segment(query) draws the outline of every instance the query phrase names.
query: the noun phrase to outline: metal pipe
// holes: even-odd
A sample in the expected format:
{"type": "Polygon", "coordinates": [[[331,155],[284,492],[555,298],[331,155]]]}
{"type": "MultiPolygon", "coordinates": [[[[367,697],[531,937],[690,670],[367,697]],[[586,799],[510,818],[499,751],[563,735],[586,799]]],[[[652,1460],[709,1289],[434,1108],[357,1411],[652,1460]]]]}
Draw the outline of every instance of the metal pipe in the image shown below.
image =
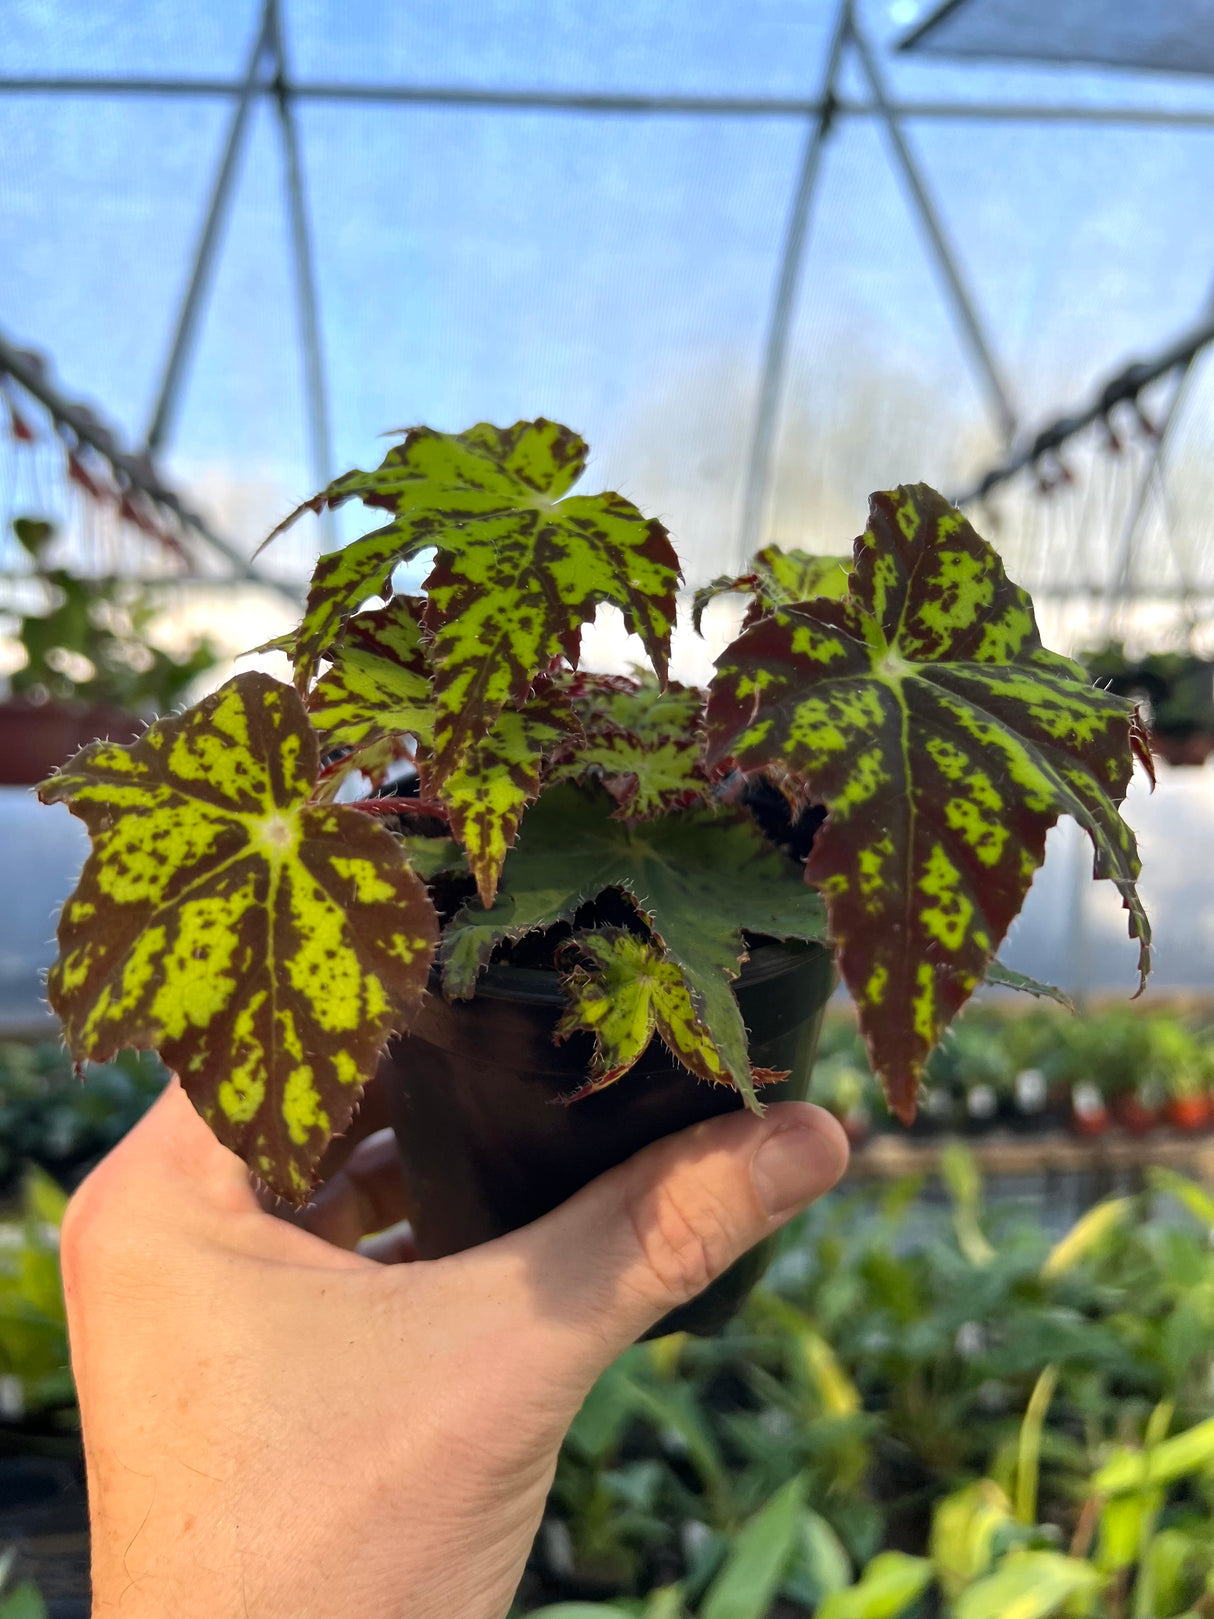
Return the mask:
{"type": "MultiPolygon", "coordinates": [[[[292,82],[291,93],[295,100],[494,108],[523,110],[742,117],[814,117],[822,114],[822,103],[806,98],[709,96],[482,89],[467,87],[312,82],[292,82]]],[[[1201,129],[1214,127],[1214,110],[1052,103],[1005,103],[910,100],[890,104],[898,119],[1098,124],[1201,129]]],[[[180,97],[239,97],[243,83],[226,79],[72,76],[0,77],[0,94],[61,94],[180,97]]],[[[839,98],[831,108],[834,116],[884,117],[877,102],[839,98]]],[[[272,86],[260,85],[257,94],[272,93],[272,86]]]]}
{"type": "MultiPolygon", "coordinates": [[[[1115,599],[1124,600],[1129,594],[1135,544],[1152,484],[1156,484],[1161,502],[1167,502],[1164,475],[1165,456],[1174,425],[1192,388],[1197,349],[1184,360],[1180,376],[1169,400],[1156,437],[1149,447],[1147,462],[1135,492],[1123,529],[1115,570],[1116,584],[1110,592],[1105,619],[1106,639],[1111,633],[1115,599]]],[[[1165,527],[1182,586],[1188,586],[1187,566],[1173,539],[1165,505],[1165,527]]],[[[1214,291],[1207,297],[1206,314],[1214,321],[1214,291]]],[[[1190,619],[1190,633],[1194,627],[1190,619]]]]}
{"type": "MultiPolygon", "coordinates": [[[[301,343],[305,364],[305,403],[314,483],[320,490],[328,486],[333,476],[327,389],[322,352],[313,245],[310,232],[299,142],[292,104],[292,91],[288,81],[283,38],[277,0],[267,0],[276,62],[273,88],[283,148],[285,179],[301,343]]],[[[332,542],[332,514],[326,507],[320,517],[326,542],[332,542]]]]}
{"type": "Polygon", "coordinates": [[[108,463],[122,487],[137,490],[155,503],[173,513],[177,520],[198,535],[213,551],[230,563],[242,579],[267,587],[296,604],[299,596],[290,586],[257,573],[231,542],[218,535],[203,518],[184,505],[180,497],[163,483],[146,455],[132,455],[120,449],[112,433],[85,408],[66,399],[47,379],[35,357],[23,351],[0,335],[0,377],[6,374],[47,410],[55,422],[68,428],[78,442],[88,445],[108,463]]]}
{"type": "Polygon", "coordinates": [[[984,498],[996,488],[1047,454],[1054,454],[1068,440],[1095,422],[1107,418],[1118,403],[1134,401],[1149,384],[1180,366],[1187,366],[1199,351],[1214,340],[1214,317],[1173,342],[1153,360],[1131,363],[1102,386],[1092,403],[1072,414],[1058,417],[1003,462],[987,471],[974,485],[955,498],[955,504],[961,505],[984,498]]]}
{"type": "Polygon", "coordinates": [[[230,193],[263,58],[270,40],[270,0],[266,0],[260,23],[237,98],[194,257],[193,264],[145,440],[147,454],[154,454],[163,446],[178,397],[185,364],[193,342],[202,295],[210,273],[221,223],[230,193]]]}
{"type": "Polygon", "coordinates": [[[741,571],[760,543],[770,483],[772,457],[779,418],[796,297],[808,229],[809,212],[821,163],[822,153],[831,128],[834,88],[850,24],[851,0],[841,0],[827,59],[816,117],[807,133],[786,230],[764,352],[742,509],[738,563],[741,571]]]}
{"type": "Polygon", "coordinates": [[[899,167],[926,233],[995,412],[1005,444],[1011,444],[1016,428],[1016,417],[1005,382],[998,367],[924,181],[903,134],[899,114],[887,96],[877,63],[868,41],[853,19],[850,34],[884,123],[899,167]]]}

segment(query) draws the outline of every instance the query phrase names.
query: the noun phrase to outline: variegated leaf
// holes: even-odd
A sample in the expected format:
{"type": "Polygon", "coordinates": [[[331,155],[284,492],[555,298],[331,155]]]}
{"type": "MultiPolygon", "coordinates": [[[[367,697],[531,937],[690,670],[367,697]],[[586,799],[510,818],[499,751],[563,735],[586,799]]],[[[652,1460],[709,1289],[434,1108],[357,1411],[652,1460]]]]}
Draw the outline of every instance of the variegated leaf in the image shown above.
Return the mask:
{"type": "Polygon", "coordinates": [[[1058,987],[1038,980],[1006,966],[996,959],[988,964],[985,974],[985,983],[999,987],[1011,989],[1040,998],[1047,998],[1071,1011],[1075,1009],[1070,997],[1058,987]]]}
{"type": "Polygon", "coordinates": [[[348,621],[338,641],[329,649],[330,666],[317,682],[307,701],[314,725],[324,734],[327,746],[359,746],[384,735],[406,733],[427,742],[433,733],[433,705],[430,688],[431,674],[420,621],[425,602],[420,598],[400,596],[381,609],[360,614],[348,621]]]}
{"type": "Polygon", "coordinates": [[[468,868],[465,852],[453,839],[406,834],[397,834],[397,841],[406,857],[411,868],[423,881],[430,882],[442,875],[467,873],[468,868]]]}
{"type": "MultiPolygon", "coordinates": [[[[441,783],[441,799],[449,813],[452,832],[466,849],[469,868],[475,878],[483,905],[492,905],[502,864],[514,841],[522,810],[540,792],[541,760],[566,738],[576,751],[581,731],[566,693],[544,679],[521,707],[502,710],[489,734],[468,744],[455,770],[441,783]]],[[[421,778],[430,792],[428,762],[421,778]]]]}
{"type": "MultiPolygon", "coordinates": [[[[710,1028],[697,1014],[680,968],[656,945],[621,928],[576,934],[573,941],[586,960],[563,974],[562,983],[570,1005],[557,1028],[558,1039],[580,1029],[595,1037],[595,1061],[588,1083],[568,1101],[607,1087],[631,1068],[647,1050],[655,1031],[674,1057],[697,1076],[714,1083],[731,1082],[710,1028]]],[[[787,1077],[785,1072],[751,1068],[752,1082],[758,1084],[787,1077]]]]}
{"type": "Polygon", "coordinates": [[[920,1068],[944,1027],[982,979],[1042,860],[1046,832],[1064,812],[1084,826],[1095,847],[1095,874],[1112,879],[1123,897],[1146,977],[1149,929],[1134,886],[1139,867],[1133,835],[1118,813],[1132,770],[1129,706],[1089,685],[1078,666],[1042,647],[1028,594],[1007,580],[998,557],[961,514],[925,485],[872,496],[869,529],[858,539],[849,597],[781,608],[743,633],[718,661],[708,712],[711,761],[733,758],[745,771],[778,764],[801,778],[809,795],[831,811],[807,862],[806,877],[825,893],[842,972],[856,1002],[872,1059],[898,1115],[913,1118],[920,1068]]]}
{"type": "Polygon", "coordinates": [[[388,526],[319,559],[297,645],[297,682],[305,686],[322,652],[333,643],[343,622],[372,594],[386,593],[394,566],[434,546],[437,558],[427,581],[426,627],[432,634],[436,700],[434,785],[456,768],[465,746],[488,733],[505,704],[523,700],[535,679],[561,653],[576,664],[582,627],[604,602],[621,608],[627,628],[639,636],[664,678],[680,571],[665,529],[617,494],[568,495],[584,468],[588,447],[569,430],[542,419],[501,429],[483,423],[460,435],[414,428],[373,473],[349,473],[308,504],[317,509],[356,497],[396,514],[388,526]]]}
{"type": "Polygon", "coordinates": [[[388,1033],[411,1013],[423,993],[437,933],[434,909],[391,835],[356,808],[308,804],[318,761],[318,743],[296,692],[260,673],[241,674],[185,714],[157,722],[129,747],[100,742],[87,747],[39,788],[44,803],[63,801],[87,825],[93,849],[59,922],[60,955],[48,978],[48,994],[76,1060],[105,1060],[124,1047],[157,1047],[217,1136],[279,1194],[298,1204],[312,1187],[318,1158],[332,1135],[346,1130],[363,1084],[388,1033]]]}
{"type": "Polygon", "coordinates": [[[668,959],[678,967],[697,1016],[711,1031],[726,1074],[757,1111],[745,1031],[730,985],[746,953],[743,932],[783,939],[820,939],[826,922],[820,900],[802,881],[795,865],[766,844],[748,817],[694,809],[636,825],[613,818],[614,802],[602,791],[561,784],[545,790],[523,818],[516,844],[507,857],[495,903],[488,912],[465,907],[447,927],[443,939],[444,990],[452,999],[473,995],[478,973],[498,943],[572,919],[582,903],[613,887],[628,894],[668,959]]]}
{"type": "Polygon", "coordinates": [[[665,688],[621,676],[576,675],[570,685],[573,703],[585,736],[557,749],[546,777],[549,781],[590,779],[599,782],[618,804],[618,816],[641,821],[707,799],[712,786],[702,761],[704,692],[671,681],[665,688]]]}
{"type": "Polygon", "coordinates": [[[744,621],[747,626],[774,608],[820,597],[839,599],[846,595],[852,558],[842,556],[816,556],[796,549],[786,552],[775,546],[768,546],[756,553],[749,573],[738,577],[720,576],[696,591],[693,600],[693,624],[697,633],[701,632],[702,617],[709,603],[719,595],[738,593],[753,597],[744,621]]]}
{"type": "Polygon", "coordinates": [[[312,795],[313,803],[335,802],[348,779],[356,772],[364,776],[373,789],[381,787],[397,764],[415,759],[416,750],[413,738],[405,734],[391,734],[377,737],[331,760],[322,768],[312,795]]]}

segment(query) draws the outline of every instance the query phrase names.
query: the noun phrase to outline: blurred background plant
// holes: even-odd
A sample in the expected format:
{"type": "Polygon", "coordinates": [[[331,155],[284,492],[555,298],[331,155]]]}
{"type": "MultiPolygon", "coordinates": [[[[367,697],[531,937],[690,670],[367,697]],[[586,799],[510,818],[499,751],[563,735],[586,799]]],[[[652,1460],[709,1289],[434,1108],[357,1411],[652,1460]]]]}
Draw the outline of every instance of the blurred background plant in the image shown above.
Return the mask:
{"type": "Polygon", "coordinates": [[[742,1317],[718,1340],[667,1339],[633,1349],[593,1390],[566,1444],[518,1615],[579,1619],[621,1614],[719,1619],[892,1619],[898,1614],[979,1619],[1089,1613],[1107,1619],[1214,1612],[1214,1202],[1192,1181],[1159,1170],[1143,1194],[1099,1203],[1051,1248],[1034,1220],[1004,1209],[982,1218],[974,1163],[959,1145],[948,1173],[949,1203],[929,1205],[915,1179],[826,1201],[787,1234],[781,1259],[742,1317]]]}
{"type": "MultiPolygon", "coordinates": [[[[948,1033],[928,1062],[917,1135],[961,1132],[975,1136],[998,1131],[1042,1133],[1066,1127],[1081,1135],[1100,1135],[1114,1125],[1136,1134],[1164,1125],[1189,1133],[1210,1124],[1214,1071],[1214,1014],[1201,1004],[1147,1010],[1115,1003],[1073,1017],[1060,1009],[1011,1010],[987,1004],[970,1008],[948,1033]]],[[[876,1131],[894,1128],[872,1075],[853,1020],[844,1014],[830,1014],[824,1027],[813,1085],[815,1099],[840,1117],[856,1145],[876,1131]]]]}
{"type": "Polygon", "coordinates": [[[59,1231],[67,1196],[50,1176],[31,1164],[24,1173],[19,1217],[0,1222],[0,1419],[16,1427],[31,1419],[47,1419],[49,1429],[70,1432],[79,1427],[68,1355],[67,1334],[58,1257],[59,1231]]]}
{"type": "Polygon", "coordinates": [[[12,1581],[11,1576],[12,1568],[18,1554],[16,1547],[10,1547],[0,1554],[0,1619],[48,1619],[46,1606],[36,1585],[30,1580],[12,1581]]]}
{"type": "Polygon", "coordinates": [[[17,620],[16,633],[25,661],[8,676],[12,695],[37,702],[68,701],[102,705],[145,719],[173,711],[193,686],[219,664],[219,655],[209,638],[199,636],[171,653],[155,643],[152,633],[158,612],[153,592],[127,578],[82,576],[50,560],[55,551],[56,531],[52,523],[20,516],[12,521],[13,533],[32,564],[30,571],[6,582],[8,600],[0,600],[0,612],[17,620]],[[34,611],[22,611],[18,597],[32,594],[37,598],[34,611]]]}
{"type": "Polygon", "coordinates": [[[168,1074],[154,1053],[126,1051],[107,1064],[90,1064],[82,1077],[76,1074],[70,1059],[59,1042],[0,1041],[0,1198],[11,1196],[25,1164],[38,1166],[64,1185],[72,1188],[92,1164],[124,1135],[161,1091],[168,1074]]]}
{"type": "Polygon", "coordinates": [[[1139,702],[1149,730],[1153,749],[1174,765],[1200,766],[1214,749],[1214,661],[1183,650],[1144,653],[1137,657],[1129,657],[1122,642],[1112,641],[1080,656],[1096,684],[1139,702]]]}
{"type": "MultiPolygon", "coordinates": [[[[956,1135],[933,1147],[939,1173],[844,1187],[788,1229],[767,1280],[720,1338],[670,1337],[631,1349],[594,1388],[568,1438],[514,1619],[687,1619],[933,1619],[1033,1619],[1055,1613],[1122,1619],[1214,1615],[1214,1198],[1195,1180],[1163,1167],[1145,1168],[1140,1190],[1103,1199],[1052,1239],[1038,1204],[990,1197],[973,1150],[956,1135]]],[[[58,1492],[59,1527],[74,1512],[83,1537],[81,1462],[58,1271],[57,1229],[67,1195],[40,1162],[69,1184],[137,1118],[166,1081],[160,1064],[132,1053],[77,1080],[56,1047],[0,1047],[0,1137],[6,1141],[10,1216],[0,1223],[0,1452],[21,1474],[8,1481],[0,1463],[0,1538],[18,1542],[17,1576],[38,1569],[39,1535],[13,1533],[10,1496],[19,1488],[58,1492]]],[[[1002,1031],[1001,1053],[984,1059],[982,1084],[1044,1059],[1037,1013],[1013,1019],[976,1008],[959,1027],[1002,1031]]],[[[1139,1049],[1193,1057],[1188,1026],[1168,1019],[1139,1049]]],[[[827,1073],[863,1074],[853,1039],[832,1028],[827,1073]]],[[[1059,1039],[1081,1022],[1044,1016],[1061,1074],[1074,1071],[1059,1039]]],[[[1120,1048],[1116,1033],[1088,1031],[1080,1045],[1091,1063],[1120,1048]]],[[[0,1601],[26,1604],[35,1597],[21,1585],[0,1601]]],[[[84,1612],[48,1597],[48,1614],[84,1612]]]]}

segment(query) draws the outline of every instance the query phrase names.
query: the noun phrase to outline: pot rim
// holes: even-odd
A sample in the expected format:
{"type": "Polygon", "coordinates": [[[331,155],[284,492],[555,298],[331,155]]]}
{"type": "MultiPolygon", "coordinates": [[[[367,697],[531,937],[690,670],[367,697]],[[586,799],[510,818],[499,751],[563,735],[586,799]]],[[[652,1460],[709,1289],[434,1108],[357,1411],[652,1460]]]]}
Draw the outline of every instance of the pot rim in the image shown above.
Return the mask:
{"type": "MultiPolygon", "coordinates": [[[[498,963],[483,969],[477,980],[473,998],[563,1008],[566,998],[556,969],[515,966],[507,963],[498,963]]],[[[752,947],[734,983],[747,986],[765,982],[786,972],[797,962],[815,955],[831,955],[831,947],[823,941],[771,940],[752,947]]],[[[430,971],[428,988],[433,992],[441,993],[441,963],[436,962],[430,971]]]]}

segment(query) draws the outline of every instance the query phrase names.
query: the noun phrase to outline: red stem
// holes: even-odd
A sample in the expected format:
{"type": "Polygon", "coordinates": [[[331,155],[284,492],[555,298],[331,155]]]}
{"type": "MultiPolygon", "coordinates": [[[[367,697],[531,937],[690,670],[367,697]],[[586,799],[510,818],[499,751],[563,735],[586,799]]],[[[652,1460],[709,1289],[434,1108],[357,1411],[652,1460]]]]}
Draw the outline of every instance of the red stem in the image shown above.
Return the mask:
{"type": "Polygon", "coordinates": [[[398,814],[434,817],[446,822],[449,818],[447,809],[438,800],[398,797],[381,797],[354,801],[345,806],[376,815],[398,814]]]}

